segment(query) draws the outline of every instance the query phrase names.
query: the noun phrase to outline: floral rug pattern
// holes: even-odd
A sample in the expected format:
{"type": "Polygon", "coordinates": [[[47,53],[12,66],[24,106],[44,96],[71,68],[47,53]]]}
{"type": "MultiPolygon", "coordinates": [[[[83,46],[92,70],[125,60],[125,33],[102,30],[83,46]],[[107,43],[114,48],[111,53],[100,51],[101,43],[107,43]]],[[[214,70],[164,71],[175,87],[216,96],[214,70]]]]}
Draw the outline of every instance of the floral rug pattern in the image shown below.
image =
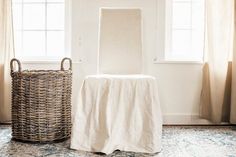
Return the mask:
{"type": "Polygon", "coordinates": [[[0,126],[0,157],[236,157],[236,127],[230,126],[164,126],[163,131],[162,145],[162,149],[161,153],[153,154],[147,154],[128,152],[116,151],[109,155],[97,154],[86,152],[81,151],[77,151],[69,149],[69,140],[60,143],[50,144],[29,144],[17,142],[11,140],[11,128],[8,126],[0,126]]]}

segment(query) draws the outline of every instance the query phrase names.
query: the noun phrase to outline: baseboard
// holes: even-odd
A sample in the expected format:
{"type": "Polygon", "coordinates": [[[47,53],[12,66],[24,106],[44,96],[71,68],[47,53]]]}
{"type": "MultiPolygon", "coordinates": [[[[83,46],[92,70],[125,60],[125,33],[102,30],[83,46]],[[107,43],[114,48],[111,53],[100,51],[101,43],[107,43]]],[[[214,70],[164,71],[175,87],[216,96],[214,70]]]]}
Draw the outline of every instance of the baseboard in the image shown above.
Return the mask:
{"type": "MultiPolygon", "coordinates": [[[[192,115],[176,114],[164,114],[163,117],[163,124],[166,125],[227,125],[230,123],[224,123],[216,124],[209,121],[205,119],[200,118],[199,115],[192,115]]],[[[12,123],[0,123],[0,125],[9,125],[12,123]]]]}
{"type": "MultiPolygon", "coordinates": [[[[165,114],[167,115],[163,115],[163,124],[166,125],[216,125],[215,123],[213,123],[205,119],[200,118],[199,115],[193,115],[171,114],[165,114]]],[[[217,125],[227,125],[229,123],[219,123],[221,124],[217,124],[217,125]]]]}

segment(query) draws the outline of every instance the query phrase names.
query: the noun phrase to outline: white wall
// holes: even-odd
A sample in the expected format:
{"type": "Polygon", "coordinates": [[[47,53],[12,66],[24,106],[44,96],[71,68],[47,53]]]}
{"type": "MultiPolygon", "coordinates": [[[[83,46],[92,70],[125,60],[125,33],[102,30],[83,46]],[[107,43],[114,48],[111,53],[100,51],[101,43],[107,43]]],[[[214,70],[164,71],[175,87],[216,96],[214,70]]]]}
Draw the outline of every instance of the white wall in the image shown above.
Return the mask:
{"type": "MultiPolygon", "coordinates": [[[[162,0],[72,0],[72,52],[74,78],[73,87],[73,104],[76,104],[77,95],[82,79],[87,75],[92,74],[96,74],[97,66],[98,43],[99,9],[101,7],[124,7],[141,8],[143,13],[143,41],[144,65],[145,73],[156,76],[159,86],[159,93],[164,120],[165,124],[204,124],[208,122],[206,121],[198,119],[199,105],[199,101],[201,86],[201,64],[168,64],[166,63],[154,64],[153,59],[157,56],[158,50],[157,34],[159,25],[157,19],[157,11],[159,7],[157,2],[162,0]]],[[[59,64],[36,64],[26,63],[23,68],[55,68],[59,68],[59,64]]]]}

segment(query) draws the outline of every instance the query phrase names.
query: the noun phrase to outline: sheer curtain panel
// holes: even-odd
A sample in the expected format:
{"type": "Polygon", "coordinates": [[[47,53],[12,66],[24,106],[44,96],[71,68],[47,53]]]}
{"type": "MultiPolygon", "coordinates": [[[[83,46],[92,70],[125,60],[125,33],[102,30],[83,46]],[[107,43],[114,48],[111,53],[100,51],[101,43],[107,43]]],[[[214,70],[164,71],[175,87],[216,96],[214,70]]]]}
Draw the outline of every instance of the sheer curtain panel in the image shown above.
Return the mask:
{"type": "Polygon", "coordinates": [[[205,63],[203,67],[203,79],[200,108],[200,115],[204,118],[210,120],[215,123],[228,122],[236,124],[236,65],[235,36],[235,0],[206,0],[206,19],[205,52],[205,63]],[[231,62],[232,55],[233,57],[231,62]]]}
{"type": "Polygon", "coordinates": [[[9,66],[10,60],[13,56],[14,58],[14,52],[13,33],[12,12],[11,0],[0,0],[0,123],[3,123],[10,122],[11,118],[11,87],[10,68],[9,66]]]}

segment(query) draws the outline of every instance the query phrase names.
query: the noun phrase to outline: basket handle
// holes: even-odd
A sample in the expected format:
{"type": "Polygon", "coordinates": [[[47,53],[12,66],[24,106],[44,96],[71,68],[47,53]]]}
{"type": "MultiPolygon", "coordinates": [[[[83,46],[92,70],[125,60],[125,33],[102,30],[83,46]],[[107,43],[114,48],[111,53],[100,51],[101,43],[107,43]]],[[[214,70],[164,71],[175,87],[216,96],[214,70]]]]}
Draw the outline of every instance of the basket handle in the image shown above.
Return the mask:
{"type": "Polygon", "coordinates": [[[64,71],[65,70],[64,67],[64,63],[67,59],[69,62],[69,70],[72,70],[72,60],[69,58],[63,58],[61,62],[61,70],[64,71]]]}
{"type": "Polygon", "coordinates": [[[10,62],[11,75],[14,71],[13,68],[13,63],[16,62],[17,62],[18,66],[18,72],[21,72],[21,64],[19,60],[15,58],[13,58],[10,62]]]}

